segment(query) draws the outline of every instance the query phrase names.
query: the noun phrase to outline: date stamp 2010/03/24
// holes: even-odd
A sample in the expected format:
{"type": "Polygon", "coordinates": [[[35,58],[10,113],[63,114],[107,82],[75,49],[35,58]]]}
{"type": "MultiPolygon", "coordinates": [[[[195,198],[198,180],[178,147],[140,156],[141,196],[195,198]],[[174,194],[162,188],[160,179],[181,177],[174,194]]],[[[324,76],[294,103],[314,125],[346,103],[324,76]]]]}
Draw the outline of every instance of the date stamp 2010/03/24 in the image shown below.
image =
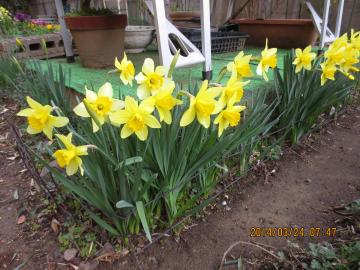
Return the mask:
{"type": "Polygon", "coordinates": [[[324,228],[318,227],[308,227],[310,228],[302,227],[250,227],[250,237],[335,237],[336,233],[336,227],[328,227],[324,228]]]}

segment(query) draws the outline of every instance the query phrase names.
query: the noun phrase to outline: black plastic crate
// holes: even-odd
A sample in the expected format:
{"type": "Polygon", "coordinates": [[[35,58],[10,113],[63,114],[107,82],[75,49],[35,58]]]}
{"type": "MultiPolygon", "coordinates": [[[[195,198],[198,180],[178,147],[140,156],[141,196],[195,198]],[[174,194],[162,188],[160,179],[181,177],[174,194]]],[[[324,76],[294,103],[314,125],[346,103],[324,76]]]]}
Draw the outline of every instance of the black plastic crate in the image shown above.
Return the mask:
{"type": "MultiPolygon", "coordinates": [[[[214,53],[218,53],[238,51],[242,50],[244,48],[246,40],[248,36],[247,34],[239,32],[229,32],[211,31],[211,51],[214,53]]],[[[202,49],[201,36],[201,31],[196,29],[179,29],[200,51],[202,49]]]]}

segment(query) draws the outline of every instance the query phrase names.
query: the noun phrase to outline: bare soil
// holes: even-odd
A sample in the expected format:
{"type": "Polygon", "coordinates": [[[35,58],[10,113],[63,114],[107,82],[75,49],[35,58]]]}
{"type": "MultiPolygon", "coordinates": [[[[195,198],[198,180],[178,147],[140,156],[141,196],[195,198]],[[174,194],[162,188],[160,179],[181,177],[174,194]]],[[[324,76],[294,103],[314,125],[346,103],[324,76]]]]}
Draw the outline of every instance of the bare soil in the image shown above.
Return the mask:
{"type": "Polygon", "coordinates": [[[36,213],[39,206],[39,193],[32,193],[31,179],[16,151],[14,143],[12,139],[8,125],[5,121],[5,118],[15,119],[12,116],[19,110],[18,106],[12,101],[0,96],[0,269],[14,269],[20,265],[20,269],[46,269],[47,265],[47,261],[52,261],[54,252],[57,253],[58,247],[55,236],[51,234],[51,229],[39,230],[39,227],[33,227],[33,223],[28,222],[36,213]],[[26,219],[22,223],[23,216],[26,219]]]}
{"type": "MultiPolygon", "coordinates": [[[[332,241],[331,237],[250,237],[252,228],[279,228],[304,227],[307,232],[312,228],[318,227],[324,229],[337,226],[335,221],[342,217],[331,211],[333,207],[348,203],[360,197],[360,112],[359,107],[340,117],[337,123],[329,126],[317,135],[315,142],[306,146],[297,147],[285,153],[282,159],[275,167],[277,172],[272,176],[268,178],[266,184],[264,178],[252,177],[245,183],[240,184],[230,196],[234,199],[226,204],[232,209],[217,212],[210,215],[183,234],[178,241],[170,238],[152,245],[145,253],[127,263],[126,269],[179,269],[217,269],[225,252],[235,241],[250,241],[278,248],[286,248],[288,240],[304,245],[310,242],[332,241]]],[[[251,258],[257,251],[246,245],[240,246],[231,250],[232,258],[246,257],[251,258]]],[[[115,267],[108,269],[119,269],[115,267]]]]}
{"type": "MultiPolygon", "coordinates": [[[[266,179],[261,176],[252,175],[237,186],[222,199],[227,202],[227,206],[195,222],[190,229],[182,233],[179,238],[167,237],[149,247],[145,252],[136,258],[129,256],[112,265],[101,265],[96,269],[213,269],[220,265],[222,256],[231,244],[237,241],[252,241],[281,248],[287,246],[287,240],[304,244],[309,242],[330,241],[330,237],[250,237],[251,228],[257,227],[266,228],[304,227],[306,231],[311,227],[319,227],[323,229],[336,226],[335,221],[340,217],[331,210],[335,206],[347,203],[360,197],[360,108],[351,110],[339,118],[337,124],[331,124],[319,134],[313,135],[317,138],[312,143],[308,141],[306,146],[300,146],[286,152],[278,163],[270,165],[269,171],[275,170],[274,174],[266,179]]],[[[38,195],[31,195],[30,179],[19,158],[15,158],[15,151],[4,117],[17,111],[16,105],[8,100],[2,99],[0,105],[0,269],[13,269],[25,262],[21,269],[64,269],[55,236],[50,227],[40,230],[33,230],[27,222],[17,224],[21,215],[29,219],[32,214],[31,206],[36,213],[36,203],[32,203],[38,195]],[[14,193],[17,189],[20,199],[14,199],[14,193]],[[59,264],[48,263],[59,259],[59,264]],[[9,110],[3,114],[4,108],[9,110]]],[[[241,256],[251,256],[255,253],[254,249],[247,246],[239,246],[230,252],[235,259],[241,256]]]]}

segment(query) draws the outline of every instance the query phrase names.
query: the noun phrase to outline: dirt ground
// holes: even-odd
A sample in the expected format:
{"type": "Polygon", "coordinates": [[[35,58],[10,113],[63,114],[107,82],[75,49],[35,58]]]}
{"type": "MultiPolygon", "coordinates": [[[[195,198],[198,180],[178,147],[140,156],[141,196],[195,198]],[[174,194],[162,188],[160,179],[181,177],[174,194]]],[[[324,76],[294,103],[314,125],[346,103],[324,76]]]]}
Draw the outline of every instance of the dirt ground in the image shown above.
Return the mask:
{"type": "MultiPolygon", "coordinates": [[[[338,120],[337,124],[332,124],[319,135],[320,139],[310,145],[287,151],[273,169],[277,171],[267,179],[269,183],[264,183],[264,177],[250,177],[245,183],[241,183],[229,194],[229,199],[224,198],[228,207],[217,211],[192,225],[192,228],[183,233],[177,241],[172,237],[165,238],[161,241],[152,245],[135,261],[134,257],[127,257],[112,266],[101,266],[97,269],[213,269],[220,264],[223,254],[230,245],[237,241],[252,241],[277,247],[285,247],[287,240],[304,244],[313,241],[332,240],[327,237],[300,237],[296,238],[274,237],[250,237],[251,228],[258,227],[264,228],[273,227],[304,227],[306,231],[311,227],[319,227],[323,229],[336,226],[335,222],[339,217],[330,209],[334,206],[344,204],[360,197],[360,109],[353,109],[338,120]]],[[[30,195],[30,179],[19,158],[15,157],[14,146],[9,138],[10,134],[4,121],[4,116],[18,109],[15,104],[3,99],[0,102],[0,248],[0,269],[13,269],[25,262],[21,269],[64,269],[62,264],[51,264],[50,268],[48,263],[61,257],[57,247],[56,238],[50,228],[39,232],[33,231],[26,223],[18,224],[20,215],[30,216],[31,212],[24,206],[37,195],[30,195]],[[17,189],[19,199],[15,195],[17,189]]],[[[230,252],[235,259],[241,255],[252,256],[254,250],[246,246],[240,246],[230,252]]]]}

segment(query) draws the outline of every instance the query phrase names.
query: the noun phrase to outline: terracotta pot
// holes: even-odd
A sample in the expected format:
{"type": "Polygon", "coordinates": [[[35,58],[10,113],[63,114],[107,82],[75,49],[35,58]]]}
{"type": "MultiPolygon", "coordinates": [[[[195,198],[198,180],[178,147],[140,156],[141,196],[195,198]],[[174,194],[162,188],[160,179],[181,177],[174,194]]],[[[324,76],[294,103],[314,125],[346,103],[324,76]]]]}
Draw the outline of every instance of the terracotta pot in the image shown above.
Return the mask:
{"type": "Polygon", "coordinates": [[[270,47],[289,48],[303,48],[310,44],[312,45],[316,42],[318,35],[312,21],[308,19],[275,19],[277,20],[269,19],[264,20],[246,19],[235,19],[230,22],[240,25],[238,30],[251,36],[247,39],[247,44],[261,46],[265,46],[265,39],[268,38],[270,47]]]}
{"type": "Polygon", "coordinates": [[[111,15],[109,16],[83,16],[65,17],[66,24],[71,33],[78,51],[82,65],[85,67],[96,68],[101,68],[114,65],[114,61],[115,57],[122,58],[124,50],[124,30],[127,24],[127,15],[111,15]]]}
{"type": "Polygon", "coordinates": [[[170,19],[173,21],[193,20],[196,19],[200,20],[200,13],[198,12],[179,11],[177,12],[170,12],[169,15],[170,19]]]}

